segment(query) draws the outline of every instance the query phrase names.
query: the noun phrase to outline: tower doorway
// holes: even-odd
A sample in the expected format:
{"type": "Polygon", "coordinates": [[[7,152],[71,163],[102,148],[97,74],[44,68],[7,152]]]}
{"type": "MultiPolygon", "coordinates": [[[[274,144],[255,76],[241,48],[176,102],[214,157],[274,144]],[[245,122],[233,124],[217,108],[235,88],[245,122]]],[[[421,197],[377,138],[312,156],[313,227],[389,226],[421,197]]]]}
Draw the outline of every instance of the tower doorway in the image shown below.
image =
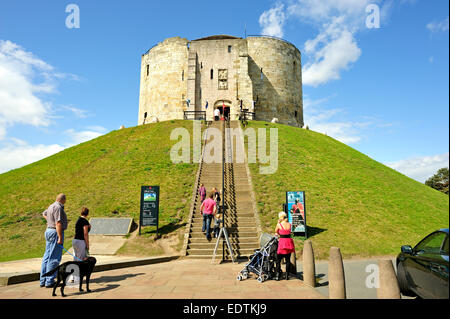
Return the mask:
{"type": "Polygon", "coordinates": [[[229,119],[231,106],[231,102],[227,100],[219,100],[215,102],[214,106],[215,110],[216,108],[219,109],[220,113],[220,117],[225,119],[229,119]]]}

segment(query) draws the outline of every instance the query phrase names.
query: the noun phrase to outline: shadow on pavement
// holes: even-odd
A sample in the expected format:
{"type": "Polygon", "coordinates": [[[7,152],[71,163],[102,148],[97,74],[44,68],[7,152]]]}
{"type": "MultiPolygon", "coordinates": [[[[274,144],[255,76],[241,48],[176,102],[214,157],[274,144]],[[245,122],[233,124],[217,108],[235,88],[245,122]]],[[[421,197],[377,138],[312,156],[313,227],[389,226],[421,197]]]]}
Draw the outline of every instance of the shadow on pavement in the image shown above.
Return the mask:
{"type": "MultiPolygon", "coordinates": [[[[315,278],[316,280],[316,288],[326,286],[328,286],[329,282],[328,281],[320,283],[321,278],[325,277],[325,274],[316,274],[315,278]]],[[[303,281],[304,280],[303,276],[303,272],[298,272],[297,275],[299,279],[303,281]]]]}
{"type": "Polygon", "coordinates": [[[92,279],[91,278],[90,283],[103,283],[116,282],[125,280],[129,278],[135,277],[141,275],[145,275],[145,273],[140,273],[136,274],[128,274],[113,276],[104,276],[97,278],[92,279]]]}
{"type": "MultiPolygon", "coordinates": [[[[95,289],[91,289],[90,293],[85,291],[83,292],[78,291],[74,293],[70,293],[66,295],[69,296],[85,295],[87,296],[92,293],[97,293],[107,291],[118,287],[121,285],[115,284],[109,284],[106,286],[101,288],[95,289]]],[[[68,292],[66,289],[66,293],[68,292]]]]}

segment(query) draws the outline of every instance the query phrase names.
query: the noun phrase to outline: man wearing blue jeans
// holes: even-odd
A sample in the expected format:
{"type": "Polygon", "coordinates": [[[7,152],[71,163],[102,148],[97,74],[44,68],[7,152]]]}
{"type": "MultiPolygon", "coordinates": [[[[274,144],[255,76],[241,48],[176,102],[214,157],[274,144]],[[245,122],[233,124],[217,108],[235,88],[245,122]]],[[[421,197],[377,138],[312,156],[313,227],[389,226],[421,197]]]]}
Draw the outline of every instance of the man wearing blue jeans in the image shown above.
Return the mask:
{"type": "Polygon", "coordinates": [[[214,191],[209,194],[209,198],[204,201],[203,202],[200,208],[200,210],[203,216],[203,222],[202,231],[207,233],[206,234],[207,240],[211,240],[211,235],[210,230],[211,222],[213,217],[216,213],[217,209],[216,207],[216,203],[213,199],[214,195],[214,191]]]}
{"type": "Polygon", "coordinates": [[[62,257],[62,247],[64,239],[64,230],[67,229],[67,216],[64,210],[64,205],[66,201],[66,196],[63,194],[59,194],[55,202],[48,207],[48,209],[43,212],[43,216],[47,221],[47,228],[45,232],[46,247],[41,266],[40,286],[43,287],[52,288],[55,283],[56,272],[51,275],[45,277],[42,275],[52,270],[58,266],[62,257]]]}

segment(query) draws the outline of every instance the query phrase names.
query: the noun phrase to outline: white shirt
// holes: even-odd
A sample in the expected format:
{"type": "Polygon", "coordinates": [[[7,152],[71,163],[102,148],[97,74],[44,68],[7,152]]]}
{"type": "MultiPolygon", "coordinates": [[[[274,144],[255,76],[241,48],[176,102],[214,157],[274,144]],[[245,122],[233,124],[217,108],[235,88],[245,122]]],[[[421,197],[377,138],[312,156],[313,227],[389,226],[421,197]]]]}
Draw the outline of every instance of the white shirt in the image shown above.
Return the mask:
{"type": "Polygon", "coordinates": [[[220,110],[219,109],[215,109],[214,112],[214,116],[220,116],[220,110]]]}

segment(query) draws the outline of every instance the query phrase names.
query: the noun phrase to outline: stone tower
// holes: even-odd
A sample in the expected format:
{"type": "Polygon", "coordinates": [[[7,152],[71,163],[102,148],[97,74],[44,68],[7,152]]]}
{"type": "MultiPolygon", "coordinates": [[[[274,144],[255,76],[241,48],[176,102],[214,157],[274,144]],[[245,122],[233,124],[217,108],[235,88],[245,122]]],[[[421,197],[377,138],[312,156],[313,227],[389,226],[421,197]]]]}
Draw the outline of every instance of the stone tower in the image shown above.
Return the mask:
{"type": "Polygon", "coordinates": [[[301,53],[294,45],[281,39],[262,36],[252,36],[244,39],[225,35],[217,35],[190,41],[179,37],[169,38],[156,45],[142,55],[141,70],[138,124],[146,123],[184,118],[184,111],[206,111],[207,120],[213,119],[213,112],[215,108],[229,107],[230,119],[236,120],[242,108],[255,113],[255,120],[270,121],[274,118],[278,118],[278,122],[295,126],[303,126],[302,76],[301,71],[301,53]]]}

